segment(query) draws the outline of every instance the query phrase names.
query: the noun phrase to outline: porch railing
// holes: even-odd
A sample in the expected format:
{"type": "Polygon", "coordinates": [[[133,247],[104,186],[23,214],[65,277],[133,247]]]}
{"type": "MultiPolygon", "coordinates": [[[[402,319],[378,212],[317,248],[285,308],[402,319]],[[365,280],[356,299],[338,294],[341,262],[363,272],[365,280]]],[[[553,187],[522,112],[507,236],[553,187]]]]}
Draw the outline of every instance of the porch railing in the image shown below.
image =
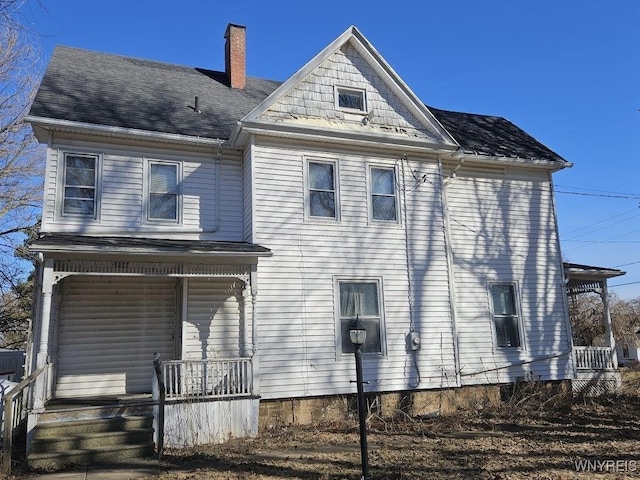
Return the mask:
{"type": "Polygon", "coordinates": [[[612,359],[612,352],[610,347],[594,347],[576,346],[574,349],[576,361],[576,368],[579,370],[590,370],[594,371],[607,370],[614,370],[614,367],[612,359]]]}
{"type": "Polygon", "coordinates": [[[46,395],[48,369],[49,365],[37,369],[7,393],[2,400],[3,414],[3,439],[2,462],[2,471],[7,474],[11,474],[12,464],[12,453],[14,441],[14,437],[19,428],[25,425],[29,403],[31,396],[39,395],[44,399],[46,395]],[[39,386],[42,392],[36,392],[39,386]]]}
{"type": "Polygon", "coordinates": [[[234,358],[232,359],[200,360],[173,360],[161,362],[162,376],[164,383],[166,400],[193,398],[215,398],[244,397],[253,395],[253,366],[251,358],[234,358]]]}

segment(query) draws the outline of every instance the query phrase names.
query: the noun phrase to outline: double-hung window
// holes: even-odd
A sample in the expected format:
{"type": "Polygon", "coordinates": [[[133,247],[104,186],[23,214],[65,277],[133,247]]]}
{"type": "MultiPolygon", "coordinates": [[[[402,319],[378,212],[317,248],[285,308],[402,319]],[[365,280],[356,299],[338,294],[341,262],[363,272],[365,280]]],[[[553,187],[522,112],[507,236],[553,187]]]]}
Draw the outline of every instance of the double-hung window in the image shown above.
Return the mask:
{"type": "Polygon", "coordinates": [[[522,344],[521,326],[519,315],[517,291],[515,283],[495,283],[491,285],[491,295],[493,315],[496,337],[496,342],[498,347],[513,348],[520,348],[522,344]]]}
{"type": "Polygon", "coordinates": [[[66,216],[76,216],[96,218],[96,213],[98,174],[98,156],[81,154],[67,153],[64,156],[64,172],[63,187],[62,214],[66,216]]]}
{"type": "Polygon", "coordinates": [[[352,324],[357,321],[360,326],[366,329],[366,342],[360,347],[363,353],[383,354],[383,317],[381,279],[337,279],[337,302],[336,309],[338,313],[339,345],[340,354],[354,353],[355,348],[350,339],[349,330],[352,324]]]}
{"type": "Polygon", "coordinates": [[[318,218],[338,219],[338,197],[336,167],[336,161],[327,161],[309,160],[307,166],[307,192],[308,202],[307,209],[309,217],[318,218]]]}
{"type": "Polygon", "coordinates": [[[148,164],[148,180],[147,217],[149,221],[162,221],[178,223],[180,218],[180,204],[179,177],[180,171],[178,163],[150,161],[148,164]]]}
{"type": "Polygon", "coordinates": [[[371,166],[370,169],[370,212],[371,220],[376,221],[397,222],[398,218],[398,205],[395,169],[371,166]]]}

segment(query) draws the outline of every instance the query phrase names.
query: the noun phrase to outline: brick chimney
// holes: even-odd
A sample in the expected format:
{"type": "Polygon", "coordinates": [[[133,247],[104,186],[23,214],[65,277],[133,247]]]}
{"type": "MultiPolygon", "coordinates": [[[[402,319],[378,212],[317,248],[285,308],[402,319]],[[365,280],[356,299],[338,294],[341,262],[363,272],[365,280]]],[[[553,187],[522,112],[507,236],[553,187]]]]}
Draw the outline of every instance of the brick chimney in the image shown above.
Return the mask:
{"type": "Polygon", "coordinates": [[[227,76],[229,87],[236,89],[244,89],[246,85],[246,27],[233,24],[229,24],[225,33],[226,44],[225,45],[225,71],[227,76]]]}

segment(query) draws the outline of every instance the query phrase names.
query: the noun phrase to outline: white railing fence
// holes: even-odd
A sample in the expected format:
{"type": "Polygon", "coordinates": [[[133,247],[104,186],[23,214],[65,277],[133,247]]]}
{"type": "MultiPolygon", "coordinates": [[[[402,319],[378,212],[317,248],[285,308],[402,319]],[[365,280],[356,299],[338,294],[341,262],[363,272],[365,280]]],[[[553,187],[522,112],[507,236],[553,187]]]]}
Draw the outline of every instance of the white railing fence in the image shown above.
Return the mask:
{"type": "Polygon", "coordinates": [[[594,347],[576,346],[574,349],[576,361],[576,368],[579,370],[613,370],[614,368],[612,357],[612,351],[610,347],[594,347]]]}
{"type": "Polygon", "coordinates": [[[251,358],[234,358],[232,359],[200,360],[173,360],[161,362],[162,378],[164,382],[166,400],[193,398],[221,398],[249,396],[253,395],[253,367],[251,358]]]}

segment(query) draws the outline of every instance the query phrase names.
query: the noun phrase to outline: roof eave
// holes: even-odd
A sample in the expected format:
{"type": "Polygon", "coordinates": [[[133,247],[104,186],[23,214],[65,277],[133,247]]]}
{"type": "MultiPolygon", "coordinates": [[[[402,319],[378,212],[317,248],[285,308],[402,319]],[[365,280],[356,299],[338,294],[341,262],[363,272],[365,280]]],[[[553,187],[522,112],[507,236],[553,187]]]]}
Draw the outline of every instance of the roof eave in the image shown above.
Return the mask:
{"type": "Polygon", "coordinates": [[[513,156],[503,156],[475,154],[466,153],[459,149],[455,154],[455,159],[458,161],[462,160],[467,161],[471,161],[475,163],[495,165],[514,166],[514,165],[531,168],[548,170],[553,172],[574,166],[571,162],[564,161],[530,158],[524,158],[513,156]]]}
{"type": "Polygon", "coordinates": [[[404,137],[393,135],[371,134],[356,131],[342,130],[328,130],[324,128],[305,125],[280,124],[271,122],[255,121],[248,121],[244,120],[236,127],[230,141],[231,146],[243,145],[251,135],[259,135],[317,142],[325,142],[329,141],[336,143],[363,146],[361,147],[389,148],[396,149],[401,148],[407,151],[427,151],[437,154],[451,154],[457,150],[457,145],[437,143],[420,138],[404,137]]]}
{"type": "Polygon", "coordinates": [[[201,137],[130,128],[118,127],[66,120],[44,117],[28,115],[24,120],[33,126],[48,131],[52,131],[74,133],[89,134],[119,138],[143,140],[152,140],[166,143],[185,144],[199,146],[218,146],[226,142],[225,139],[201,137]]]}
{"type": "Polygon", "coordinates": [[[114,247],[77,245],[70,246],[52,245],[38,245],[37,242],[29,249],[36,252],[49,253],[76,254],[89,254],[111,255],[115,254],[122,255],[137,255],[144,256],[149,255],[167,257],[192,256],[204,257],[233,258],[241,257],[245,258],[266,257],[270,257],[274,254],[270,251],[259,252],[255,251],[248,252],[216,251],[217,252],[196,249],[180,250],[165,249],[159,248],[114,247]]]}

